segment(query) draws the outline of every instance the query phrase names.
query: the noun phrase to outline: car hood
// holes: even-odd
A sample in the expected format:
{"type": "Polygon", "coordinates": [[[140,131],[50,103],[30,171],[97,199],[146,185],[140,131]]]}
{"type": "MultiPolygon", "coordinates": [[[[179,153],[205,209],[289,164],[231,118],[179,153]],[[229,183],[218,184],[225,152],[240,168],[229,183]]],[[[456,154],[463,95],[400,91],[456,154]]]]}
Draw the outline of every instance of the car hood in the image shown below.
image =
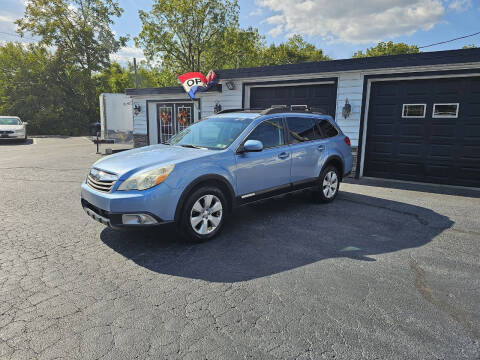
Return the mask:
{"type": "Polygon", "coordinates": [[[194,149],[177,146],[161,145],[154,145],[121,152],[104,158],[96,162],[92,167],[116,174],[120,176],[133,171],[139,171],[143,169],[158,166],[162,166],[170,164],[176,164],[184,161],[198,158],[210,155],[217,150],[194,149]]]}
{"type": "Polygon", "coordinates": [[[0,125],[0,131],[4,131],[21,130],[24,128],[24,125],[0,125]]]}

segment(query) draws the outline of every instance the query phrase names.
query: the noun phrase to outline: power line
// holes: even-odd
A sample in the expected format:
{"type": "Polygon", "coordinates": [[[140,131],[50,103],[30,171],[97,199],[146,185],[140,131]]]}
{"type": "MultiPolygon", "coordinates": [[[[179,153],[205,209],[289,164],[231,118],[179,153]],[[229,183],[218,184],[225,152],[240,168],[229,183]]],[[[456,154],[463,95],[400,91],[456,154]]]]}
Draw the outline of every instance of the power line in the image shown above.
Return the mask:
{"type": "Polygon", "coordinates": [[[418,48],[420,49],[442,44],[451,42],[462,39],[474,36],[480,34],[480,32],[477,32],[472,34],[460,37],[455,38],[453,39],[432,44],[419,47],[418,48]]]}

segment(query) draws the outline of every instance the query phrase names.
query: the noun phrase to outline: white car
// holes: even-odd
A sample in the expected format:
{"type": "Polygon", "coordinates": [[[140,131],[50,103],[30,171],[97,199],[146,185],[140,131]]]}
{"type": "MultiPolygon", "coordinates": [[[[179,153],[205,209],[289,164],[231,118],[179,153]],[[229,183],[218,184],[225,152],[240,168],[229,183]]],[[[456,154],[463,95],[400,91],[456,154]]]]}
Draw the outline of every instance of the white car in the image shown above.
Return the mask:
{"type": "Polygon", "coordinates": [[[0,140],[10,139],[14,140],[18,140],[27,141],[27,134],[26,127],[27,123],[22,121],[19,117],[13,116],[0,116],[0,140]]]}

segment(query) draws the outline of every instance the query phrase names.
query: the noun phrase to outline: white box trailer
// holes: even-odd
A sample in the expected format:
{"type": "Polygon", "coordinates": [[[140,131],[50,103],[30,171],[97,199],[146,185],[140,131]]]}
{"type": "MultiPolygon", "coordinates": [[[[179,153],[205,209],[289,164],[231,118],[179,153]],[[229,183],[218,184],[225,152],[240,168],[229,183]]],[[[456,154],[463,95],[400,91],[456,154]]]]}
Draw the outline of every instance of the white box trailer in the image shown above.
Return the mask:
{"type": "Polygon", "coordinates": [[[113,140],[113,144],[109,144],[112,149],[123,147],[124,148],[129,148],[133,147],[133,126],[132,105],[132,101],[130,97],[124,94],[107,93],[103,93],[99,95],[100,111],[100,117],[101,131],[100,138],[103,140],[113,140]]]}

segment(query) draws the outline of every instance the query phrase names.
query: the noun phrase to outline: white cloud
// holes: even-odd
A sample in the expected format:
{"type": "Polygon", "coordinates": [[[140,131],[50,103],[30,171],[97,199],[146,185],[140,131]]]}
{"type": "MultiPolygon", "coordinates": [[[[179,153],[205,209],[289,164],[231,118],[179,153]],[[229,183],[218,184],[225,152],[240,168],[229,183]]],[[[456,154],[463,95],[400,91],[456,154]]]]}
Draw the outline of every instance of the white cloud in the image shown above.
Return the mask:
{"type": "Polygon", "coordinates": [[[20,38],[16,33],[16,25],[14,24],[15,20],[23,16],[24,10],[24,4],[19,0],[1,0],[2,5],[0,9],[0,40],[4,43],[9,41],[13,41],[26,42],[26,38],[20,38]]]}
{"type": "Polygon", "coordinates": [[[13,23],[16,19],[16,18],[13,14],[2,12],[0,12],[0,22],[11,23],[13,23]]]}
{"type": "Polygon", "coordinates": [[[263,11],[261,7],[257,7],[257,8],[249,13],[249,16],[259,16],[263,15],[263,11]]]}
{"type": "Polygon", "coordinates": [[[454,10],[458,12],[462,12],[468,10],[472,5],[472,1],[470,0],[454,0],[449,4],[449,8],[454,10]]]}
{"type": "Polygon", "coordinates": [[[119,52],[115,53],[117,54],[112,54],[110,57],[112,61],[116,61],[121,64],[124,65],[128,64],[128,62],[133,62],[133,58],[137,58],[137,63],[141,61],[146,59],[143,53],[143,50],[140,49],[135,47],[122,47],[119,52]]]}
{"type": "Polygon", "coordinates": [[[265,20],[274,27],[269,31],[272,36],[284,34],[290,35],[294,33],[313,36],[320,36],[327,40],[339,41],[351,43],[369,43],[413,33],[418,30],[429,30],[442,20],[445,12],[445,7],[441,0],[364,0],[360,1],[302,0],[259,0],[258,5],[273,11],[274,15],[265,20]]]}

